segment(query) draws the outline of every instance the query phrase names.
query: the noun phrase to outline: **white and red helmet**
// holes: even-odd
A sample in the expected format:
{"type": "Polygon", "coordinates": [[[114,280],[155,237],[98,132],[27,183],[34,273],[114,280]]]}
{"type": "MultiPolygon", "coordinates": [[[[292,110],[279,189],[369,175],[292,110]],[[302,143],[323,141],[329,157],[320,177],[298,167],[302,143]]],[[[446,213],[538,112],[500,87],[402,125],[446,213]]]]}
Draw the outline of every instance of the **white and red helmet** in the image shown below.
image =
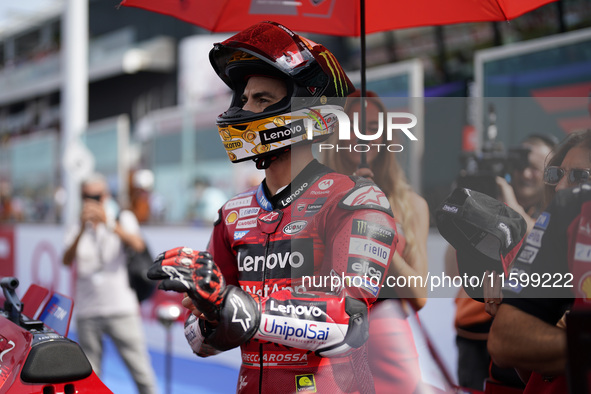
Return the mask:
{"type": "MultiPolygon", "coordinates": [[[[320,109],[334,105],[334,98],[344,98],[355,88],[332,53],[323,46],[296,34],[287,28],[275,22],[260,22],[220,43],[215,44],[210,53],[210,61],[217,74],[233,90],[233,98],[229,109],[218,117],[216,123],[225,148],[231,161],[236,162],[252,159],[258,164],[261,159],[276,156],[289,150],[292,145],[310,141],[305,130],[306,119],[311,119],[314,126],[312,142],[317,142],[331,135],[337,126],[336,116],[320,115],[320,109]],[[259,113],[242,110],[242,96],[249,77],[257,75],[275,78],[285,81],[288,96],[259,113]]],[[[340,102],[337,109],[343,109],[340,102]]]]}

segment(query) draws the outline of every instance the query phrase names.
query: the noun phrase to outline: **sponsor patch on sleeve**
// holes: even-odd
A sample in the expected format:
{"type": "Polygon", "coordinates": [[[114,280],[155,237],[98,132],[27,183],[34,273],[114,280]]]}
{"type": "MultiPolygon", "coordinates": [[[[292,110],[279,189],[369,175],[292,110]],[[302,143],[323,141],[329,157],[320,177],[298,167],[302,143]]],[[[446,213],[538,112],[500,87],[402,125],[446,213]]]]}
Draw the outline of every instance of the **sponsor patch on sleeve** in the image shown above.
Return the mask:
{"type": "Polygon", "coordinates": [[[382,282],[382,278],[384,275],[385,268],[379,264],[375,263],[371,261],[360,258],[353,257],[349,257],[347,265],[347,273],[354,274],[362,277],[365,276],[369,278],[373,278],[374,286],[382,282]]]}
{"type": "Polygon", "coordinates": [[[359,286],[358,287],[363,289],[367,291],[375,297],[377,297],[378,294],[380,289],[379,284],[380,283],[376,283],[375,278],[367,277],[361,277],[362,281],[361,285],[359,286]]]}
{"type": "Polygon", "coordinates": [[[385,266],[388,264],[390,256],[390,248],[381,244],[365,238],[361,238],[351,237],[349,241],[349,254],[370,258],[370,259],[378,262],[385,266]]]}
{"type": "Polygon", "coordinates": [[[350,210],[363,209],[376,209],[387,213],[392,216],[393,215],[387,196],[374,184],[369,185],[365,185],[357,188],[348,193],[346,197],[339,202],[339,207],[350,210]]]}
{"type": "Polygon", "coordinates": [[[361,236],[373,239],[388,245],[392,245],[395,235],[395,231],[391,229],[381,226],[375,223],[364,220],[354,219],[352,225],[352,234],[361,236]]]}

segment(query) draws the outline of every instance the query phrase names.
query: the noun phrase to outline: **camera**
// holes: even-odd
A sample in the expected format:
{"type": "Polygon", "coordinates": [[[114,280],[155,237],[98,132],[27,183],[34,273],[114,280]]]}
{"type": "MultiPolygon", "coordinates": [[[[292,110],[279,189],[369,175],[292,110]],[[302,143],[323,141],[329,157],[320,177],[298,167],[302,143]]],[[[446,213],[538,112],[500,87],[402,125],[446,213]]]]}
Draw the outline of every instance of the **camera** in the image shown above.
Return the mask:
{"type": "Polygon", "coordinates": [[[457,180],[457,186],[477,191],[488,195],[494,198],[498,198],[498,190],[495,178],[498,176],[505,178],[516,170],[524,170],[529,164],[528,156],[531,149],[523,147],[517,147],[506,149],[502,143],[494,140],[485,141],[481,153],[465,153],[460,156],[461,170],[457,180]]]}
{"type": "Polygon", "coordinates": [[[490,103],[488,110],[488,126],[486,132],[486,139],[484,140],[481,153],[463,153],[460,157],[461,168],[460,173],[456,181],[458,187],[462,187],[480,192],[494,198],[498,198],[499,192],[495,178],[498,176],[504,178],[509,181],[510,175],[516,170],[524,170],[529,164],[529,155],[530,149],[525,147],[517,147],[506,149],[502,142],[496,140],[497,134],[497,117],[494,104],[490,103]]]}

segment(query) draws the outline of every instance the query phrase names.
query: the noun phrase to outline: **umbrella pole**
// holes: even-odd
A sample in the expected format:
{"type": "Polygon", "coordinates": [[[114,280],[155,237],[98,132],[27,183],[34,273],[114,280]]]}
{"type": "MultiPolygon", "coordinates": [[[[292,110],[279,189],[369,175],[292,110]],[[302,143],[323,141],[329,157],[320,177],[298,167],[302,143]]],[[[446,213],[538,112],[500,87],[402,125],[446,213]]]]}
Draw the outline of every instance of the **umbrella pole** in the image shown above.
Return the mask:
{"type": "MultiPolygon", "coordinates": [[[[361,62],[360,70],[361,74],[361,90],[360,121],[359,129],[365,134],[366,120],[366,110],[365,106],[366,86],[366,27],[365,4],[365,0],[360,0],[360,40],[361,62]]],[[[364,150],[361,154],[359,168],[368,168],[366,153],[364,150]]],[[[359,140],[360,144],[361,140],[359,140]]]]}

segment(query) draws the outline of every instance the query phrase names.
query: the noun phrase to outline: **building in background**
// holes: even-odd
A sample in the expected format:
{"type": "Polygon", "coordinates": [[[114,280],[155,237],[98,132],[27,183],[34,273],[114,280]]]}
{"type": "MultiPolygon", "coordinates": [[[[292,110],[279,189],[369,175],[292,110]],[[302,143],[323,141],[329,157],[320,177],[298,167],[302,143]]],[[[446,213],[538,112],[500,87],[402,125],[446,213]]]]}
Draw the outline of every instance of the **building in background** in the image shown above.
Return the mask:
{"type": "MultiPolygon", "coordinates": [[[[221,40],[223,36],[213,36],[202,29],[169,17],[134,8],[117,7],[119,0],[89,0],[89,127],[82,140],[94,157],[95,168],[106,174],[121,203],[129,204],[129,174],[120,173],[144,169],[152,170],[154,177],[151,199],[154,205],[152,222],[187,223],[190,217],[188,196],[195,178],[207,177],[210,184],[230,195],[250,181],[244,175],[249,169],[249,163],[233,167],[228,164],[214,124],[214,117],[225,109],[225,88],[212,73],[206,56],[212,42],[221,40]]],[[[0,182],[3,186],[3,206],[10,207],[12,213],[3,212],[2,217],[12,221],[55,222],[60,219],[60,206],[64,203],[60,168],[63,160],[60,141],[62,2],[57,0],[51,6],[0,30],[0,182]]],[[[561,33],[591,26],[591,3],[583,0],[564,0],[548,5],[507,23],[476,23],[409,29],[368,35],[368,67],[372,68],[416,58],[420,59],[424,73],[425,96],[444,97],[465,97],[469,95],[468,85],[474,78],[473,56],[477,50],[561,33]]],[[[450,108],[449,101],[428,103],[425,120],[425,157],[430,157],[422,165],[422,189],[425,195],[446,191],[459,169],[462,134],[467,116],[467,102],[460,100],[450,108]],[[439,124],[454,119],[444,134],[438,132],[439,124]]],[[[354,38],[323,37],[318,39],[337,55],[352,76],[358,75],[359,55],[358,40],[354,38]]],[[[409,95],[406,91],[385,77],[368,84],[368,88],[384,96],[409,95]]],[[[509,63],[503,71],[507,75],[520,71],[509,63]]]]}

